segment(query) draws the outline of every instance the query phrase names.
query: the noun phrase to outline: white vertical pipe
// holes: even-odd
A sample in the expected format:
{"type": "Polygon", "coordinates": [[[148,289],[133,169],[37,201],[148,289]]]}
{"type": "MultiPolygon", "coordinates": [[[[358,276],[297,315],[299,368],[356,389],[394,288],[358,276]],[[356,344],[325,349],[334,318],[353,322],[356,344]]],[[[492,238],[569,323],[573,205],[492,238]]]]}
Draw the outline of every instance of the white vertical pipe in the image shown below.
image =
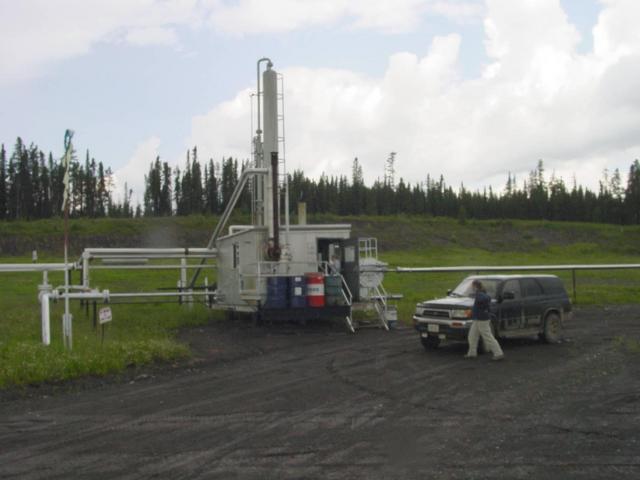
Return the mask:
{"type": "MultiPolygon", "coordinates": [[[[264,160],[264,151],[262,143],[262,133],[261,124],[262,120],[261,113],[261,98],[262,94],[261,87],[261,64],[266,61],[268,69],[273,65],[269,58],[264,57],[258,60],[257,65],[257,90],[256,94],[257,106],[257,125],[255,141],[256,151],[256,168],[262,168],[266,166],[264,160]]],[[[265,185],[268,180],[264,177],[260,176],[255,178],[257,186],[258,213],[255,225],[266,225],[265,214],[265,197],[265,185]]]]}
{"type": "Polygon", "coordinates": [[[263,161],[269,172],[264,181],[265,186],[264,193],[264,206],[265,212],[264,223],[268,228],[269,238],[273,238],[274,234],[273,221],[275,213],[273,210],[273,172],[270,165],[272,152],[278,152],[277,84],[277,73],[268,65],[263,74],[263,161]]]}
{"type": "MultiPolygon", "coordinates": [[[[183,289],[188,285],[187,280],[187,258],[181,258],[181,277],[180,282],[183,289]]],[[[192,304],[193,300],[193,295],[187,295],[189,296],[182,297],[183,301],[188,302],[186,303],[192,304]]],[[[184,290],[189,292],[192,290],[184,290]]]]}
{"type": "Polygon", "coordinates": [[[82,256],[83,266],[82,273],[83,277],[82,280],[82,284],[84,288],[88,288],[90,279],[89,274],[89,256],[85,253],[84,252],[82,256]]]}
{"type": "Polygon", "coordinates": [[[43,293],[41,297],[41,311],[42,333],[42,341],[44,345],[50,345],[50,314],[49,293],[43,293]]]}
{"type": "Polygon", "coordinates": [[[70,312],[69,294],[70,276],[70,270],[68,269],[68,265],[66,255],[66,248],[65,251],[65,264],[67,268],[65,271],[65,312],[63,315],[63,335],[65,347],[72,351],[73,346],[72,327],[72,315],[70,312]]]}
{"type": "MultiPolygon", "coordinates": [[[[186,262],[186,258],[182,258],[181,261],[180,281],[179,284],[182,292],[184,292],[184,290],[182,290],[186,287],[187,283],[187,275],[186,262]]],[[[186,301],[186,297],[182,295],[181,299],[182,301],[186,301]]]]}

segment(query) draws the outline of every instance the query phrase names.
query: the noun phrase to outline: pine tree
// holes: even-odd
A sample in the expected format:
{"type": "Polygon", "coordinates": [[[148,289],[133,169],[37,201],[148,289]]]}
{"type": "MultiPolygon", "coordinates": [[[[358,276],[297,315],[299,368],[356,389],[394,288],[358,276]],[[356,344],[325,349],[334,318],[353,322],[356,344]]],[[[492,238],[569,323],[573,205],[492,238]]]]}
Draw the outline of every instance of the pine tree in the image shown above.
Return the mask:
{"type": "Polygon", "coordinates": [[[181,174],[179,167],[175,167],[174,186],[174,198],[176,206],[176,215],[184,215],[183,208],[183,203],[181,185],[182,185],[181,174]]]}
{"type": "Polygon", "coordinates": [[[98,182],[96,169],[97,169],[95,158],[90,158],[89,151],[87,150],[85,162],[84,174],[84,195],[85,215],[91,217],[95,217],[98,202],[97,193],[98,188],[97,183],[98,182]]]}
{"type": "Polygon", "coordinates": [[[167,216],[172,215],[172,189],[171,168],[167,162],[163,162],[162,169],[162,183],[160,195],[160,215],[167,216]]]}
{"type": "Polygon", "coordinates": [[[95,217],[104,217],[106,214],[106,205],[107,203],[105,197],[106,183],[104,167],[101,161],[97,165],[96,187],[95,202],[95,217]]]}
{"type": "Polygon", "coordinates": [[[145,175],[145,189],[143,198],[144,206],[144,216],[157,216],[161,215],[162,189],[161,185],[162,181],[162,174],[160,158],[157,155],[155,162],[150,164],[148,175],[145,175]]]}
{"type": "Polygon", "coordinates": [[[215,164],[212,158],[209,161],[208,168],[205,168],[206,185],[205,190],[206,202],[205,206],[207,213],[214,214],[218,213],[218,189],[215,164]]]}
{"type": "Polygon", "coordinates": [[[40,173],[39,184],[40,193],[39,197],[41,202],[39,210],[37,214],[39,218],[50,218],[52,214],[51,206],[51,188],[50,173],[45,160],[45,156],[44,152],[40,151],[38,160],[40,173]]]}
{"type": "Polygon", "coordinates": [[[364,203],[365,199],[364,192],[365,187],[362,168],[357,157],[353,161],[352,169],[351,204],[351,213],[357,215],[361,214],[364,210],[364,203]]]}
{"type": "Polygon", "coordinates": [[[204,199],[202,181],[202,173],[200,164],[197,157],[197,149],[195,146],[192,151],[191,183],[191,198],[190,213],[202,214],[204,210],[204,199]]]}
{"type": "Polygon", "coordinates": [[[7,174],[6,155],[6,151],[3,143],[0,147],[0,220],[3,220],[7,218],[7,174]]]}
{"type": "Polygon", "coordinates": [[[19,197],[19,185],[16,176],[16,163],[15,161],[16,151],[15,148],[13,154],[10,156],[7,171],[7,218],[12,219],[17,219],[19,215],[18,199],[19,197]]]}
{"type": "Polygon", "coordinates": [[[625,191],[625,209],[627,213],[627,217],[628,223],[635,224],[640,224],[640,162],[637,158],[631,165],[627,182],[627,187],[625,191]]]}
{"type": "Polygon", "coordinates": [[[620,172],[618,168],[616,168],[611,176],[609,184],[609,188],[612,198],[612,209],[610,221],[617,223],[624,223],[624,190],[622,186],[622,182],[620,172]]]}

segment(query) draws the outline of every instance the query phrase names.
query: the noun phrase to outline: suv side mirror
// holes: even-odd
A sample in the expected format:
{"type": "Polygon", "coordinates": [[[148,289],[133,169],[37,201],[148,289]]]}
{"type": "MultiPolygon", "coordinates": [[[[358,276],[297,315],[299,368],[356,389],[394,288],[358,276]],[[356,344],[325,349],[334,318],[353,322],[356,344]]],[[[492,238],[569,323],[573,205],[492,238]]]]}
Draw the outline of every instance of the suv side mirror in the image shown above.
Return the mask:
{"type": "Polygon", "coordinates": [[[505,300],[511,300],[515,299],[515,293],[512,291],[506,291],[502,293],[502,299],[505,300]]]}

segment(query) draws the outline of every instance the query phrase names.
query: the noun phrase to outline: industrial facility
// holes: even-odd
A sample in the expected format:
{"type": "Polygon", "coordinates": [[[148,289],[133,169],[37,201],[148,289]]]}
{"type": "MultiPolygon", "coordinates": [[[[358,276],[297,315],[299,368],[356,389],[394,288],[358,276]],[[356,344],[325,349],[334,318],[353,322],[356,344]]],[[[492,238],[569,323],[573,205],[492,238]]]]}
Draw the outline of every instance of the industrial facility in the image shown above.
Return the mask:
{"type": "MultiPolygon", "coordinates": [[[[351,237],[351,226],[347,224],[323,225],[307,225],[304,204],[299,205],[298,224],[291,226],[285,153],[284,118],[284,97],[282,76],[275,71],[271,60],[264,58],[257,61],[256,123],[257,127],[252,141],[253,167],[243,172],[239,183],[209,242],[208,248],[214,248],[217,253],[217,285],[214,308],[250,312],[263,319],[293,319],[301,321],[325,317],[343,318],[351,331],[354,331],[352,311],[354,307],[374,308],[380,325],[385,328],[397,318],[396,309],[388,304],[388,297],[382,284],[384,264],[377,259],[377,241],[371,238],[359,239],[351,237]],[[253,225],[230,227],[226,236],[222,234],[229,216],[244,188],[251,188],[253,225]]],[[[193,287],[198,275],[197,270],[189,285],[193,287]]]]}
{"type": "MultiPolygon", "coordinates": [[[[307,224],[305,203],[298,204],[297,224],[291,224],[285,153],[285,139],[283,77],[274,69],[271,59],[263,58],[257,61],[257,89],[252,98],[256,107],[252,123],[256,128],[251,142],[253,147],[251,166],[243,170],[238,183],[205,248],[86,248],[76,263],[67,260],[65,239],[65,262],[50,264],[5,264],[1,271],[41,271],[44,278],[39,288],[42,316],[42,339],[44,344],[50,344],[50,301],[64,300],[63,331],[65,346],[72,348],[72,316],[69,310],[69,300],[79,300],[88,307],[92,303],[95,323],[97,305],[124,299],[155,301],[169,297],[188,304],[198,295],[211,308],[229,312],[232,316],[237,312],[250,315],[258,322],[293,321],[301,323],[323,319],[334,319],[344,322],[349,332],[355,332],[360,323],[387,329],[397,321],[397,309],[388,301],[400,297],[387,294],[382,282],[387,265],[378,259],[378,247],[376,238],[353,238],[350,224],[307,224]],[[139,292],[123,292],[91,287],[91,270],[116,269],[173,269],[181,271],[175,290],[139,292]],[[248,190],[251,196],[251,225],[226,225],[241,195],[248,190]],[[48,275],[51,271],[65,271],[65,284],[55,287],[49,284],[48,275]],[[216,283],[209,283],[208,276],[202,272],[217,270],[216,283]],[[71,272],[79,270],[81,283],[73,285],[71,272]],[[369,312],[356,322],[353,314],[357,309],[369,312]],[[179,260],[180,264],[167,264],[170,259],[179,260]]],[[[68,152],[72,146],[66,141],[68,152]]]]}

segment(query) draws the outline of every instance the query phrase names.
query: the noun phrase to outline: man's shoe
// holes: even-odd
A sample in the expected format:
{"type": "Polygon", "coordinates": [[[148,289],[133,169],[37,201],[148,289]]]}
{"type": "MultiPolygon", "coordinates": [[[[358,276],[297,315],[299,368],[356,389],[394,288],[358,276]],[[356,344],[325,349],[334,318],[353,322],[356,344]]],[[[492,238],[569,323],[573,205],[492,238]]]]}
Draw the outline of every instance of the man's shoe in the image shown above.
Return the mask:
{"type": "Polygon", "coordinates": [[[478,356],[476,355],[471,355],[467,354],[463,357],[466,359],[470,359],[475,358],[478,356]]]}
{"type": "Polygon", "coordinates": [[[492,360],[495,361],[500,361],[504,359],[505,358],[504,353],[503,355],[493,356],[492,360]]]}

